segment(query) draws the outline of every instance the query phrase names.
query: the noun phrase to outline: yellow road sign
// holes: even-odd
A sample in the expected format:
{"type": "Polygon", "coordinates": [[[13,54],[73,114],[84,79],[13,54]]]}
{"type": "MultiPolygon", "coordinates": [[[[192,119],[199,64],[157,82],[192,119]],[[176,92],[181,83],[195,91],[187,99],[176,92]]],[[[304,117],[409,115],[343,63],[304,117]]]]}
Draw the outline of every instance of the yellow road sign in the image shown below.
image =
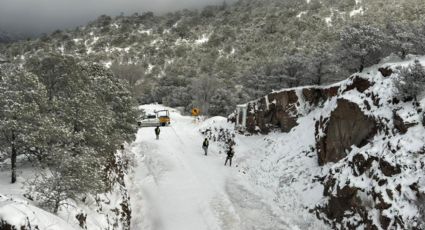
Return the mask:
{"type": "Polygon", "coordinates": [[[192,116],[196,116],[200,115],[200,109],[196,108],[193,108],[191,111],[192,116]]]}

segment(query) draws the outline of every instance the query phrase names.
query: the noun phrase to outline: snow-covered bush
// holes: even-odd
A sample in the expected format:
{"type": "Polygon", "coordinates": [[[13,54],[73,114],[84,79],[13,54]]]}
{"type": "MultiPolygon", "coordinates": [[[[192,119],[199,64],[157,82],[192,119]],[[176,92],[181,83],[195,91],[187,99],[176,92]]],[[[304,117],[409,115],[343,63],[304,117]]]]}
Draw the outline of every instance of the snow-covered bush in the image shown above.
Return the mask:
{"type": "Polygon", "coordinates": [[[399,78],[396,82],[396,86],[398,91],[397,96],[403,99],[407,99],[412,98],[416,101],[419,94],[425,90],[425,70],[421,63],[417,60],[415,60],[414,64],[407,67],[399,67],[399,78]]]}
{"type": "Polygon", "coordinates": [[[199,130],[201,134],[207,138],[212,142],[216,143],[217,147],[218,147],[220,152],[224,151],[231,145],[235,145],[235,132],[232,124],[227,122],[226,118],[222,117],[213,117],[203,122],[203,126],[199,130]]]}

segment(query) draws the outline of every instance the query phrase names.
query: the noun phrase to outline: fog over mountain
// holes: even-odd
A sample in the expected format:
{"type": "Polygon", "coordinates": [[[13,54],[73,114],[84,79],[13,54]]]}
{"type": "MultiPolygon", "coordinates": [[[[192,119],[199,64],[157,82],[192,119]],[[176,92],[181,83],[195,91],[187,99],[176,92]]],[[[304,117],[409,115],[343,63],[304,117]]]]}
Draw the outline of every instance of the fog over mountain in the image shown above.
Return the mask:
{"type": "MultiPolygon", "coordinates": [[[[155,1],[147,0],[56,0],[0,0],[0,28],[5,31],[16,34],[35,35],[42,33],[47,33],[57,29],[64,29],[86,24],[87,22],[96,18],[101,14],[116,15],[123,13],[127,15],[137,12],[141,12],[152,11],[157,14],[173,11],[186,8],[192,9],[201,7],[212,4],[222,4],[225,0],[157,0],[155,1]]],[[[235,0],[226,0],[227,4],[235,0]]]]}

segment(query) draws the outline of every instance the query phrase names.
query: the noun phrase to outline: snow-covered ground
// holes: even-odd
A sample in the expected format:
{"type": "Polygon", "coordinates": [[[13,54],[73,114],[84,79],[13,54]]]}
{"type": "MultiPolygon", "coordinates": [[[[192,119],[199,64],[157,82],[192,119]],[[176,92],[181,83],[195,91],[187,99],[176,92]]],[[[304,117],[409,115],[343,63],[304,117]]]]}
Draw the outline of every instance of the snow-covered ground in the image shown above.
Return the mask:
{"type": "MultiPolygon", "coordinates": [[[[160,140],[155,140],[154,128],[139,128],[136,141],[129,146],[129,150],[135,155],[135,165],[127,183],[131,198],[132,218],[131,229],[142,230],[231,230],[268,229],[273,230],[296,229],[327,229],[307,209],[309,205],[315,203],[322,193],[322,188],[317,184],[310,184],[312,174],[317,175],[319,168],[314,157],[299,154],[313,139],[313,130],[302,134],[304,128],[295,129],[300,138],[294,139],[292,134],[276,133],[265,136],[258,135],[252,136],[235,135],[236,151],[232,167],[224,166],[225,156],[223,143],[211,141],[208,156],[204,155],[201,145],[204,137],[199,130],[209,129],[226,129],[233,133],[233,124],[227,123],[226,118],[216,117],[203,121],[196,121],[191,117],[182,115],[176,110],[170,108],[171,126],[161,128],[160,140]]],[[[36,223],[43,229],[80,229],[74,215],[81,211],[90,215],[87,221],[88,229],[101,229],[103,218],[100,214],[90,210],[91,205],[72,208],[61,211],[58,217],[35,207],[36,203],[27,199],[23,195],[26,180],[32,177],[34,172],[31,165],[19,165],[18,183],[13,185],[9,183],[9,167],[3,168],[0,173],[0,215],[10,220],[16,220],[9,215],[14,211],[18,212],[13,216],[32,216],[31,223],[36,223]]],[[[163,109],[162,105],[147,105],[142,107],[147,111],[163,109]]],[[[303,123],[303,128],[312,125],[311,121],[303,123]]],[[[16,218],[17,223],[26,218],[16,218]]]]}
{"type": "MultiPolygon", "coordinates": [[[[195,123],[193,118],[180,115],[176,110],[171,109],[171,127],[161,127],[161,132],[159,140],[155,139],[154,128],[143,128],[139,130],[136,141],[131,145],[131,150],[135,153],[138,164],[134,171],[130,190],[132,206],[132,229],[158,230],[171,230],[182,229],[186,230],[219,229],[243,230],[248,229],[303,229],[307,226],[311,229],[319,229],[324,224],[317,222],[304,208],[306,203],[310,202],[308,198],[314,200],[321,196],[321,189],[307,184],[311,179],[297,179],[289,183],[301,183],[295,186],[301,190],[296,192],[288,187],[286,199],[288,209],[282,208],[282,202],[286,203],[279,196],[283,191],[274,190],[287,182],[281,180],[282,176],[286,177],[297,176],[292,173],[305,175],[300,168],[295,168],[305,159],[311,159],[307,156],[298,158],[288,162],[283,151],[288,151],[290,147],[280,143],[286,136],[282,134],[276,134],[269,138],[262,136],[248,136],[236,135],[236,153],[232,167],[224,166],[225,154],[218,144],[211,141],[208,156],[204,155],[201,147],[204,136],[198,130],[208,127],[219,127],[233,130],[232,124],[227,123],[225,118],[216,117],[204,122],[195,123]],[[283,161],[273,158],[269,161],[261,163],[267,155],[276,155],[266,146],[286,146],[275,153],[280,154],[283,161]],[[276,165],[283,168],[282,164],[291,165],[292,172],[278,171],[276,165]],[[306,193],[299,193],[304,186],[306,193]]],[[[142,107],[147,111],[164,108],[159,105],[147,105],[142,107]]],[[[308,162],[302,168],[309,176],[310,170],[305,170],[308,166],[316,164],[315,159],[308,162]]],[[[289,158],[293,158],[297,151],[293,151],[294,154],[286,154],[289,158]]],[[[296,141],[303,142],[302,138],[296,141]]]]}
{"type": "Polygon", "coordinates": [[[110,192],[106,194],[99,194],[96,198],[88,195],[83,203],[82,201],[67,200],[66,205],[62,205],[57,215],[50,213],[48,208],[43,209],[38,202],[26,194],[29,183],[36,175],[36,168],[30,163],[25,155],[19,155],[17,162],[17,182],[13,184],[10,183],[10,160],[0,161],[0,220],[19,228],[24,227],[23,229],[56,230],[62,230],[81,229],[80,224],[76,217],[80,214],[85,214],[87,218],[85,222],[86,229],[109,229],[115,225],[116,229],[120,229],[122,223],[118,221],[115,214],[123,201],[121,196],[120,189],[118,185],[110,192]]]}
{"type": "Polygon", "coordinates": [[[10,183],[10,165],[9,160],[0,163],[0,219],[5,220],[10,224],[17,226],[27,226],[29,222],[33,226],[37,225],[40,230],[63,230],[74,229],[67,221],[35,206],[35,203],[25,197],[24,197],[26,181],[34,177],[33,167],[25,161],[25,156],[20,156],[18,160],[17,171],[17,183],[13,184],[10,183]]]}

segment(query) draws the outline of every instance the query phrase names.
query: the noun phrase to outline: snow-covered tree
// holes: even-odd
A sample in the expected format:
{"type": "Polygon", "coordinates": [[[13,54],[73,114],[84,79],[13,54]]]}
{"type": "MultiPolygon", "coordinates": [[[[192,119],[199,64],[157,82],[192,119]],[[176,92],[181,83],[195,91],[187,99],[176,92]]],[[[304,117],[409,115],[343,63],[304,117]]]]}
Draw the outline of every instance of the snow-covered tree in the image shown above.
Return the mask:
{"type": "MultiPolygon", "coordinates": [[[[135,100],[130,91],[131,86],[129,86],[127,82],[116,78],[110,72],[100,65],[96,64],[88,64],[83,67],[83,72],[87,75],[90,80],[90,91],[94,92],[96,96],[96,100],[99,106],[106,109],[105,115],[107,115],[106,121],[101,120],[97,121],[98,123],[111,125],[106,130],[106,135],[108,135],[109,139],[103,141],[114,145],[111,146],[113,150],[117,149],[122,143],[131,141],[135,138],[135,134],[137,130],[136,124],[136,120],[139,115],[138,113],[136,100],[135,100]],[[111,122],[105,122],[107,121],[113,121],[111,122]]],[[[95,106],[93,109],[97,109],[95,106]]]]}
{"type": "Polygon", "coordinates": [[[218,88],[211,98],[210,102],[209,113],[212,116],[226,116],[230,114],[234,109],[236,104],[236,100],[235,95],[232,91],[225,88],[218,88]]]}
{"type": "Polygon", "coordinates": [[[245,73],[243,77],[241,77],[240,81],[244,88],[243,90],[248,94],[251,100],[254,99],[258,98],[269,92],[273,89],[275,89],[282,86],[283,85],[274,85],[267,76],[264,71],[264,67],[256,65],[246,73],[245,73]],[[272,87],[277,87],[275,88],[272,87]]]}
{"type": "Polygon", "coordinates": [[[398,90],[398,96],[404,99],[412,98],[417,101],[417,96],[425,90],[425,69],[418,60],[415,60],[414,64],[407,67],[402,67],[399,71],[399,78],[396,82],[396,86],[398,90]]]}
{"type": "Polygon", "coordinates": [[[86,147],[69,146],[66,148],[57,146],[52,152],[50,156],[43,162],[48,166],[39,171],[36,178],[30,182],[30,190],[37,200],[44,206],[51,209],[52,212],[57,213],[59,209],[62,205],[66,205],[69,199],[77,199],[87,194],[97,194],[107,191],[103,176],[102,168],[104,168],[103,161],[99,160],[98,155],[94,149],[90,149],[86,147]]]}
{"type": "Polygon", "coordinates": [[[356,71],[362,72],[366,66],[378,63],[381,58],[388,52],[385,47],[386,43],[386,36],[379,28],[368,25],[358,24],[353,24],[355,25],[348,26],[343,29],[340,34],[341,50],[341,54],[346,60],[346,65],[351,65],[356,71]]]}
{"type": "Polygon", "coordinates": [[[136,92],[138,81],[143,79],[145,76],[145,69],[139,64],[123,64],[113,63],[111,67],[112,72],[113,72],[116,77],[124,80],[127,81],[131,88],[132,93],[136,96],[140,95],[141,92],[136,92]]]}
{"type": "Polygon", "coordinates": [[[184,76],[180,75],[176,76],[172,75],[167,75],[159,80],[158,86],[153,89],[153,96],[156,100],[154,101],[162,103],[168,106],[178,107],[181,106],[188,106],[191,102],[193,93],[189,89],[190,79],[184,76]]]}
{"type": "Polygon", "coordinates": [[[386,29],[390,39],[390,44],[395,52],[397,52],[403,60],[407,54],[417,54],[417,52],[420,52],[419,45],[421,43],[420,38],[417,34],[417,29],[416,25],[410,22],[406,21],[399,21],[395,22],[391,21],[387,25],[386,29]]]}
{"type": "Polygon", "coordinates": [[[283,61],[282,65],[283,75],[279,73],[272,75],[280,74],[279,80],[281,83],[286,77],[289,82],[290,87],[308,84],[312,84],[311,77],[311,73],[308,67],[308,63],[310,62],[309,57],[301,53],[298,52],[293,54],[287,55],[283,61]]]}
{"type": "Polygon", "coordinates": [[[319,85],[339,80],[343,77],[345,73],[342,73],[342,69],[338,62],[335,59],[335,53],[330,46],[317,44],[312,50],[310,56],[310,63],[309,68],[311,68],[311,79],[313,84],[319,85]]]}
{"type": "Polygon", "coordinates": [[[27,61],[25,68],[31,72],[37,75],[47,90],[49,102],[50,105],[53,105],[54,99],[63,96],[68,96],[74,92],[71,86],[77,86],[75,85],[82,82],[77,81],[81,75],[78,68],[76,68],[76,59],[69,56],[63,56],[59,54],[53,53],[46,53],[43,52],[27,61]]]}
{"type": "Polygon", "coordinates": [[[39,160],[42,167],[29,192],[39,198],[41,202],[50,207],[56,212],[66,199],[74,199],[79,195],[86,193],[96,194],[103,191],[108,191],[111,185],[109,171],[114,170],[112,162],[115,158],[115,153],[123,143],[133,140],[136,129],[137,107],[129,88],[128,82],[114,77],[111,72],[99,65],[93,64],[80,63],[76,60],[65,57],[48,55],[30,62],[36,66],[41,66],[48,62],[53,70],[60,69],[61,72],[40,71],[41,78],[46,79],[57,74],[62,77],[55,82],[55,87],[51,87],[50,99],[46,109],[43,114],[44,119],[39,137],[44,141],[36,146],[44,153],[39,160]],[[66,64],[66,68],[60,68],[66,64]],[[43,58],[50,60],[46,62],[43,58]]]}
{"type": "Polygon", "coordinates": [[[216,92],[219,87],[220,83],[218,79],[213,76],[202,75],[199,79],[194,79],[191,85],[191,92],[193,96],[193,102],[192,102],[195,107],[200,108],[202,113],[205,114],[209,114],[209,110],[212,97],[216,92]]]}
{"type": "Polygon", "coordinates": [[[302,85],[312,84],[313,82],[311,71],[311,67],[310,58],[303,54],[299,53],[296,53],[291,55],[287,55],[283,58],[278,59],[265,62],[261,62],[257,63],[241,77],[241,82],[252,99],[262,96],[274,90],[279,90],[283,88],[292,87],[302,85]]]}
{"type": "Polygon", "coordinates": [[[0,149],[9,153],[11,161],[11,182],[16,183],[16,163],[18,155],[26,153],[25,151],[32,148],[37,145],[38,133],[41,125],[42,117],[41,113],[43,104],[46,102],[46,92],[45,88],[39,81],[36,75],[27,72],[11,65],[0,66],[0,107],[2,108],[0,111],[0,149]]]}

